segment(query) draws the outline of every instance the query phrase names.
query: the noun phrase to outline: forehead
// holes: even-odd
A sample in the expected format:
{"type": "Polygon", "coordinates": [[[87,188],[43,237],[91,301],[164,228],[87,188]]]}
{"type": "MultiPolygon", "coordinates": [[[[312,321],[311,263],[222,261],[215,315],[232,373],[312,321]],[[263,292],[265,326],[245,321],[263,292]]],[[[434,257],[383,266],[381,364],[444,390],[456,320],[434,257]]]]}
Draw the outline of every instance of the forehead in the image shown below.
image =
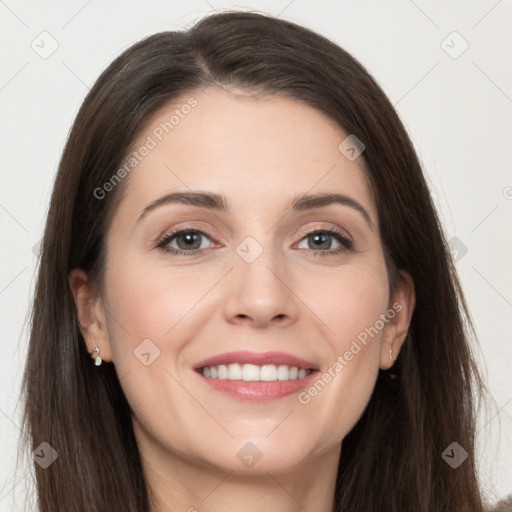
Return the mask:
{"type": "Polygon", "coordinates": [[[228,91],[215,87],[184,95],[163,107],[146,123],[134,142],[132,150],[139,153],[137,163],[130,175],[123,203],[130,203],[130,210],[139,212],[147,203],[166,193],[194,189],[209,190],[226,196],[231,207],[254,207],[288,204],[290,198],[301,194],[330,191],[347,194],[365,205],[373,221],[377,225],[377,217],[362,157],[350,162],[339,149],[339,145],[348,135],[332,120],[317,110],[296,100],[276,95],[258,96],[242,91],[228,91]]]}

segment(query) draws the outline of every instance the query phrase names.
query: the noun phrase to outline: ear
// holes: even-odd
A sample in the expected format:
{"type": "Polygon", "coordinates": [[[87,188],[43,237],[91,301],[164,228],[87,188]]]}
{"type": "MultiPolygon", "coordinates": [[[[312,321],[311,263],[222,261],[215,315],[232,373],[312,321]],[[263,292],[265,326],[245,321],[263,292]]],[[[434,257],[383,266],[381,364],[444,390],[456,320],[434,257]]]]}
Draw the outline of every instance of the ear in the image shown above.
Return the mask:
{"type": "Polygon", "coordinates": [[[74,269],[69,273],[68,280],[74,299],[77,312],[77,316],[81,332],[85,341],[87,350],[90,354],[96,346],[99,348],[99,354],[103,361],[111,362],[111,350],[106,321],[105,311],[100,297],[95,295],[89,284],[86,273],[80,269],[74,269]]]}
{"type": "Polygon", "coordinates": [[[406,338],[408,331],[411,319],[416,303],[416,298],[414,285],[414,281],[408,272],[404,271],[400,271],[400,283],[392,297],[390,297],[390,303],[388,307],[388,312],[394,311],[394,316],[386,314],[389,320],[386,324],[383,330],[381,350],[381,355],[379,368],[384,369],[388,369],[393,366],[394,361],[390,356],[390,350],[394,359],[396,359],[406,338]]]}

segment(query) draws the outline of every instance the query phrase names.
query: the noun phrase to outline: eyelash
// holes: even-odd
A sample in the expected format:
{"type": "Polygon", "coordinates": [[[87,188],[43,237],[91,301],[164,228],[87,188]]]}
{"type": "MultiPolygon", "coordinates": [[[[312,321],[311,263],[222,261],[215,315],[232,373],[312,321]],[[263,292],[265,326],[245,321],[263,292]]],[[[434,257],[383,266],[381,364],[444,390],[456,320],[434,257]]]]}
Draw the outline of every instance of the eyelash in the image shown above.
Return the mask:
{"type": "MultiPolygon", "coordinates": [[[[345,253],[353,249],[354,243],[339,230],[332,228],[324,229],[318,228],[313,230],[306,232],[300,241],[311,235],[321,233],[331,235],[341,244],[339,248],[332,250],[325,250],[303,249],[303,250],[314,253],[315,257],[318,255],[323,256],[337,256],[345,253]]],[[[180,256],[192,256],[202,254],[206,249],[195,249],[188,251],[181,250],[167,247],[171,240],[180,234],[191,233],[204,235],[208,238],[212,238],[209,235],[200,229],[184,227],[170,232],[163,236],[158,243],[156,248],[168,254],[180,256]]]]}

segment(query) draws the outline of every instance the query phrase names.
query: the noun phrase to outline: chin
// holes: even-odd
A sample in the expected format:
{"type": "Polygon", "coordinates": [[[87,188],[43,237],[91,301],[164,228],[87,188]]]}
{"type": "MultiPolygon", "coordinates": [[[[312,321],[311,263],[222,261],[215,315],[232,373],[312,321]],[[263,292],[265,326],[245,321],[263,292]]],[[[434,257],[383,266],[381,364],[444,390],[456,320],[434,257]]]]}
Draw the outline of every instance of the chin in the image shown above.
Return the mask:
{"type": "Polygon", "coordinates": [[[218,470],[236,475],[257,475],[286,473],[297,469],[304,465],[309,456],[303,449],[298,450],[296,445],[285,445],[281,442],[273,443],[266,439],[255,439],[251,440],[235,440],[218,453],[212,452],[211,448],[204,456],[203,460],[205,464],[218,470]]]}

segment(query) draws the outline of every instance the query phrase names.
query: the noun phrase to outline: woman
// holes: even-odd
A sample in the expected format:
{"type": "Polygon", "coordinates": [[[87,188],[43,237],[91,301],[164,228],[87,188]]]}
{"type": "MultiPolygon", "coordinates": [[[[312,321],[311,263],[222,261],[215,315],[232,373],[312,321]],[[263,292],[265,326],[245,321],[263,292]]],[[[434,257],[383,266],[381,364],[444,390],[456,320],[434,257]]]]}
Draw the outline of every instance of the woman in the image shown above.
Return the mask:
{"type": "Polygon", "coordinates": [[[234,12],[209,16],[187,31],[158,33],[130,47],[104,71],[84,101],[73,126],[58,171],[44,235],[25,378],[26,422],[35,455],[48,463],[35,464],[40,511],[298,510],[319,511],[483,511],[475,466],[473,393],[483,389],[468,343],[469,314],[417,156],[395,110],[374,80],[353,57],[326,39],[295,24],[258,14],[234,12]]]}

